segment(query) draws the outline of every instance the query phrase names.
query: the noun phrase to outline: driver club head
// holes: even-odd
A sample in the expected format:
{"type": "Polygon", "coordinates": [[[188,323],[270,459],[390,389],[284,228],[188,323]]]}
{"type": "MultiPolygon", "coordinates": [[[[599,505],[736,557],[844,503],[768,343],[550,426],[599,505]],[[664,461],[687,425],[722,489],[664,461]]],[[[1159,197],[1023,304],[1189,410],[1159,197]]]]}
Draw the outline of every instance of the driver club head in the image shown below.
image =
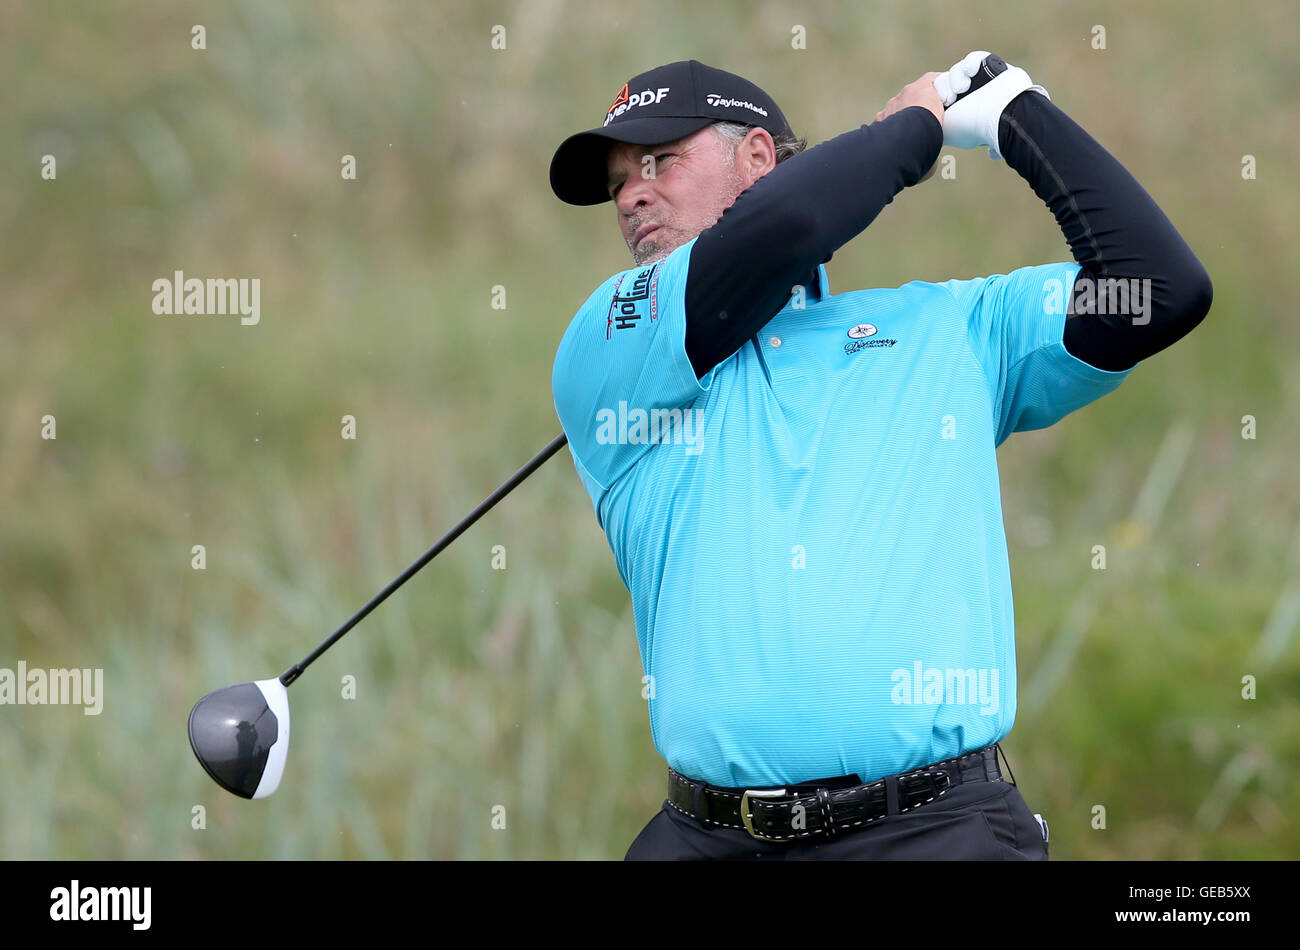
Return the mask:
{"type": "Polygon", "coordinates": [[[230,686],[210,693],[195,703],[188,721],[189,740],[194,753],[209,775],[226,790],[246,799],[266,798],[276,790],[282,778],[290,739],[290,723],[287,689],[277,678],[230,686]]]}

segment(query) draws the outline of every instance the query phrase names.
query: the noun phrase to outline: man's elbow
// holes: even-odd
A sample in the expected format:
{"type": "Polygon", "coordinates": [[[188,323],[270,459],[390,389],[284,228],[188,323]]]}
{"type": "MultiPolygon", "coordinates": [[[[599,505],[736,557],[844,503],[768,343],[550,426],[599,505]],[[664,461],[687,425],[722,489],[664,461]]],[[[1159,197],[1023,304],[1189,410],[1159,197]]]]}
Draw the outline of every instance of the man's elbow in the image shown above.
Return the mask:
{"type": "Polygon", "coordinates": [[[1208,272],[1200,262],[1194,259],[1194,266],[1189,269],[1176,293],[1175,308],[1179,321],[1186,325],[1188,331],[1198,325],[1209,312],[1213,299],[1213,284],[1208,272]]]}
{"type": "Polygon", "coordinates": [[[1163,349],[1185,336],[1202,323],[1211,308],[1213,297],[1213,283],[1207,271],[1197,258],[1191,256],[1189,262],[1169,280],[1166,286],[1167,297],[1163,302],[1160,324],[1160,339],[1156,350],[1163,349]]]}

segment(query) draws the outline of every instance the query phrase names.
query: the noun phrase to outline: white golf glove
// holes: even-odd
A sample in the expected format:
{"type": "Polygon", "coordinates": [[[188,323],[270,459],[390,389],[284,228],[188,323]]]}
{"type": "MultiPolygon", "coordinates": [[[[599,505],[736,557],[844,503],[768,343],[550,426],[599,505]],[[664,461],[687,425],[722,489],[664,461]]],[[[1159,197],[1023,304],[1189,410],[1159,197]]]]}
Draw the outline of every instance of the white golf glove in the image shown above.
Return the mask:
{"type": "Polygon", "coordinates": [[[934,80],[934,86],[945,108],[943,123],[943,140],[945,145],[966,149],[988,146],[990,158],[996,160],[1002,158],[998,148],[998,129],[1001,116],[1008,104],[1023,91],[1032,90],[1050,99],[1045,88],[1035,84],[1023,69],[1008,64],[985,51],[973,51],[934,80]],[[977,87],[971,92],[972,82],[977,87]]]}

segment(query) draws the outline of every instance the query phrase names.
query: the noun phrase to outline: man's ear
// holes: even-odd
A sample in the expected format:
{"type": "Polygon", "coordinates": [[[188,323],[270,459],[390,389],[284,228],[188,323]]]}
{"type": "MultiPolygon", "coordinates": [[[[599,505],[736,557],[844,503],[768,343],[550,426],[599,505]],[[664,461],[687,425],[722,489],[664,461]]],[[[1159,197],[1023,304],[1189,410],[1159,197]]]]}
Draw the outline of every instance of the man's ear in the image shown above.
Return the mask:
{"type": "Polygon", "coordinates": [[[745,181],[747,187],[776,166],[776,152],[774,140],[767,130],[756,127],[751,129],[737,147],[736,154],[736,162],[737,170],[745,181]]]}

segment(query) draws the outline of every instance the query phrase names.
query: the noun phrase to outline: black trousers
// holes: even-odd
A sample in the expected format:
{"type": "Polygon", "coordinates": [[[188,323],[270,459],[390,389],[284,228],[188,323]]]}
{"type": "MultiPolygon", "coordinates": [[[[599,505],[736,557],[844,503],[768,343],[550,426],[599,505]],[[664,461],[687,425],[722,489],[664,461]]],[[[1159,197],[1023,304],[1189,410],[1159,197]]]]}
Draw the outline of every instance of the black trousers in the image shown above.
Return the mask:
{"type": "Polygon", "coordinates": [[[1048,860],[1048,843],[1045,833],[1014,783],[1003,781],[960,784],[937,800],[902,814],[890,815],[844,835],[828,839],[793,842],[772,842],[755,839],[743,830],[710,826],[681,812],[665,800],[659,813],[644,827],[627,852],[625,860],[1048,860]]]}

